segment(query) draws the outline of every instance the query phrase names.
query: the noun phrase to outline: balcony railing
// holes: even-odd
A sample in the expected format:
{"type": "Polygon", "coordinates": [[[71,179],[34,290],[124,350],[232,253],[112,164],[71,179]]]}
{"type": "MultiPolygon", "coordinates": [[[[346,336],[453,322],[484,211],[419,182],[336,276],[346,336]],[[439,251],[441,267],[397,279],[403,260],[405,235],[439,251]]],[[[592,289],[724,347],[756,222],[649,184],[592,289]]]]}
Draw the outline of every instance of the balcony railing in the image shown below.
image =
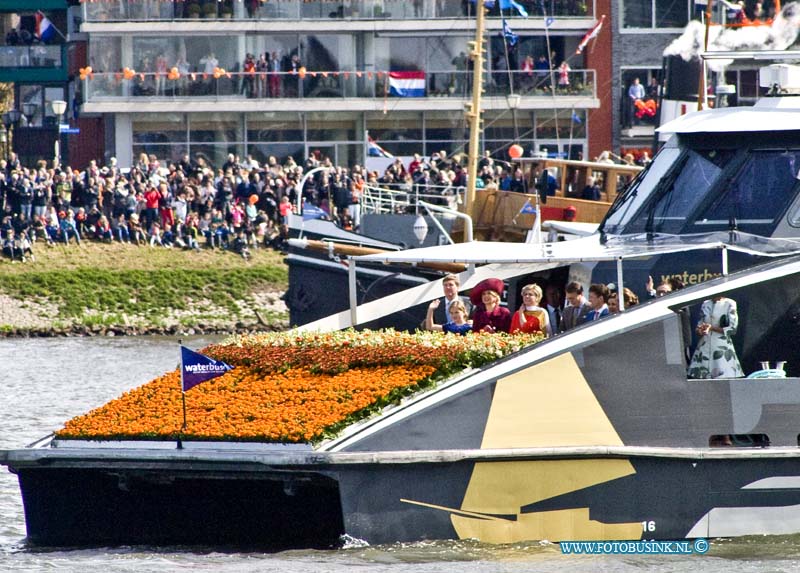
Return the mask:
{"type": "MultiPolygon", "coordinates": [[[[83,1],[84,22],[148,21],[186,19],[209,20],[227,19],[286,20],[316,19],[385,20],[460,18],[473,16],[474,2],[455,0],[436,1],[430,0],[343,0],[339,1],[323,0],[232,0],[176,0],[172,2],[164,0],[154,2],[107,0],[83,1]]],[[[517,0],[531,16],[542,17],[542,4],[550,17],[561,18],[567,17],[588,18],[594,14],[594,0],[517,0]]],[[[494,8],[489,12],[489,17],[500,17],[499,8],[494,8]]],[[[515,9],[505,10],[506,17],[519,16],[515,9]]]]}
{"type": "Polygon", "coordinates": [[[0,47],[0,68],[58,68],[62,66],[62,46],[58,45],[36,45],[30,46],[8,45],[4,45],[0,47]]]}
{"type": "MultiPolygon", "coordinates": [[[[359,71],[319,71],[267,73],[221,72],[215,74],[194,72],[177,76],[147,72],[94,73],[85,79],[86,101],[114,98],[148,98],[153,99],[204,98],[208,99],[287,98],[313,99],[322,98],[393,98],[420,97],[463,98],[471,96],[472,76],[470,72],[445,70],[424,72],[423,87],[411,92],[387,72],[359,71]]],[[[596,97],[595,70],[573,70],[567,74],[567,82],[560,81],[557,71],[513,72],[495,70],[485,72],[483,84],[486,96],[499,97],[515,94],[522,96],[575,96],[596,97]]]]}

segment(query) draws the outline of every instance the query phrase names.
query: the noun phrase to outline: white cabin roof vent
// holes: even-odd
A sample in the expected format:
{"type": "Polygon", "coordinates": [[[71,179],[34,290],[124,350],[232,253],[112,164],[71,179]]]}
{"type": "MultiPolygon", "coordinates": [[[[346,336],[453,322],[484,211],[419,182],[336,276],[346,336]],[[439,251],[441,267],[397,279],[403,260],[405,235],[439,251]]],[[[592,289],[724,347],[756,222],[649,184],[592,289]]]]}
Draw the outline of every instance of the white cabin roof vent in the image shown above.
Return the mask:
{"type": "Polygon", "coordinates": [[[769,95],[800,94],[800,66],[785,64],[773,64],[759,69],[759,86],[765,88],[769,88],[769,95]]]}

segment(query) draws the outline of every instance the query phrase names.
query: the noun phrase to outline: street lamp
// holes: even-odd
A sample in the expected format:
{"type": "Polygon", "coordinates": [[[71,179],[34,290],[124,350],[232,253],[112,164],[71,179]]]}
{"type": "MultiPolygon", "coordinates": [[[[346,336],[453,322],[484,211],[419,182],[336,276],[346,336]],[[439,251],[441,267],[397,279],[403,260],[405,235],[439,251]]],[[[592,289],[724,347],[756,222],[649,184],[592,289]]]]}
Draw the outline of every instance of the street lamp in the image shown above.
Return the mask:
{"type": "Polygon", "coordinates": [[[54,147],[54,170],[60,167],[60,127],[63,114],[66,110],[67,104],[64,100],[53,100],[51,103],[52,109],[56,117],[56,137],[54,147]]]}
{"type": "Polygon", "coordinates": [[[27,126],[31,126],[30,125],[36,113],[38,105],[34,103],[22,103],[22,115],[25,117],[27,126]]]}
{"type": "Polygon", "coordinates": [[[14,129],[19,123],[22,115],[20,111],[16,109],[12,109],[2,114],[2,119],[7,137],[7,141],[5,149],[5,158],[7,162],[10,156],[10,152],[12,148],[13,142],[12,134],[14,129]]]}

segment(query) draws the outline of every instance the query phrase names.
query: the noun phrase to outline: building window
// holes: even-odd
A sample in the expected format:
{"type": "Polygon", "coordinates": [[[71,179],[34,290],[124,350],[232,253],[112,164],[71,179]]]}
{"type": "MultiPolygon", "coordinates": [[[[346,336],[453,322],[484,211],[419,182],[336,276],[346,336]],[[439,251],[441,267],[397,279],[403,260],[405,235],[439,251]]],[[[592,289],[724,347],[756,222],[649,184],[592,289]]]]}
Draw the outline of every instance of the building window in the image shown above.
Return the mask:
{"type": "Polygon", "coordinates": [[[623,0],[623,22],[622,27],[629,29],[643,28],[647,29],[682,28],[688,23],[693,0],[623,0]]]}
{"type": "Polygon", "coordinates": [[[249,143],[257,142],[261,143],[290,142],[303,141],[304,137],[302,118],[300,114],[294,114],[278,112],[265,112],[263,113],[251,113],[246,116],[247,124],[247,139],[249,143]]]}
{"type": "Polygon", "coordinates": [[[561,109],[556,111],[548,110],[540,110],[535,112],[536,139],[563,139],[567,141],[586,137],[586,129],[585,112],[578,110],[561,109]]]}
{"type": "Polygon", "coordinates": [[[388,142],[412,141],[417,142],[423,139],[422,112],[396,111],[389,114],[370,112],[366,113],[366,126],[370,136],[382,146],[388,142]]]}

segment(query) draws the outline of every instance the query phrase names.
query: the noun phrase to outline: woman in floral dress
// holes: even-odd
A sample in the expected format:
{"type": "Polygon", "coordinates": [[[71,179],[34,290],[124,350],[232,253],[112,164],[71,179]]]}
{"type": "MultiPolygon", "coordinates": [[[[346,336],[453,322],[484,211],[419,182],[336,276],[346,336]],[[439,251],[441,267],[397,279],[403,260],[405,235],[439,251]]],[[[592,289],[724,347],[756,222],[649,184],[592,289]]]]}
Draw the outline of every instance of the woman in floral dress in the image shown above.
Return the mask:
{"type": "Polygon", "coordinates": [[[726,378],[743,377],[744,375],[735,350],[732,339],[737,330],[738,324],[738,318],[737,305],[735,301],[720,295],[702,303],[701,310],[702,316],[696,330],[700,340],[689,364],[688,374],[689,378],[726,378]]]}

